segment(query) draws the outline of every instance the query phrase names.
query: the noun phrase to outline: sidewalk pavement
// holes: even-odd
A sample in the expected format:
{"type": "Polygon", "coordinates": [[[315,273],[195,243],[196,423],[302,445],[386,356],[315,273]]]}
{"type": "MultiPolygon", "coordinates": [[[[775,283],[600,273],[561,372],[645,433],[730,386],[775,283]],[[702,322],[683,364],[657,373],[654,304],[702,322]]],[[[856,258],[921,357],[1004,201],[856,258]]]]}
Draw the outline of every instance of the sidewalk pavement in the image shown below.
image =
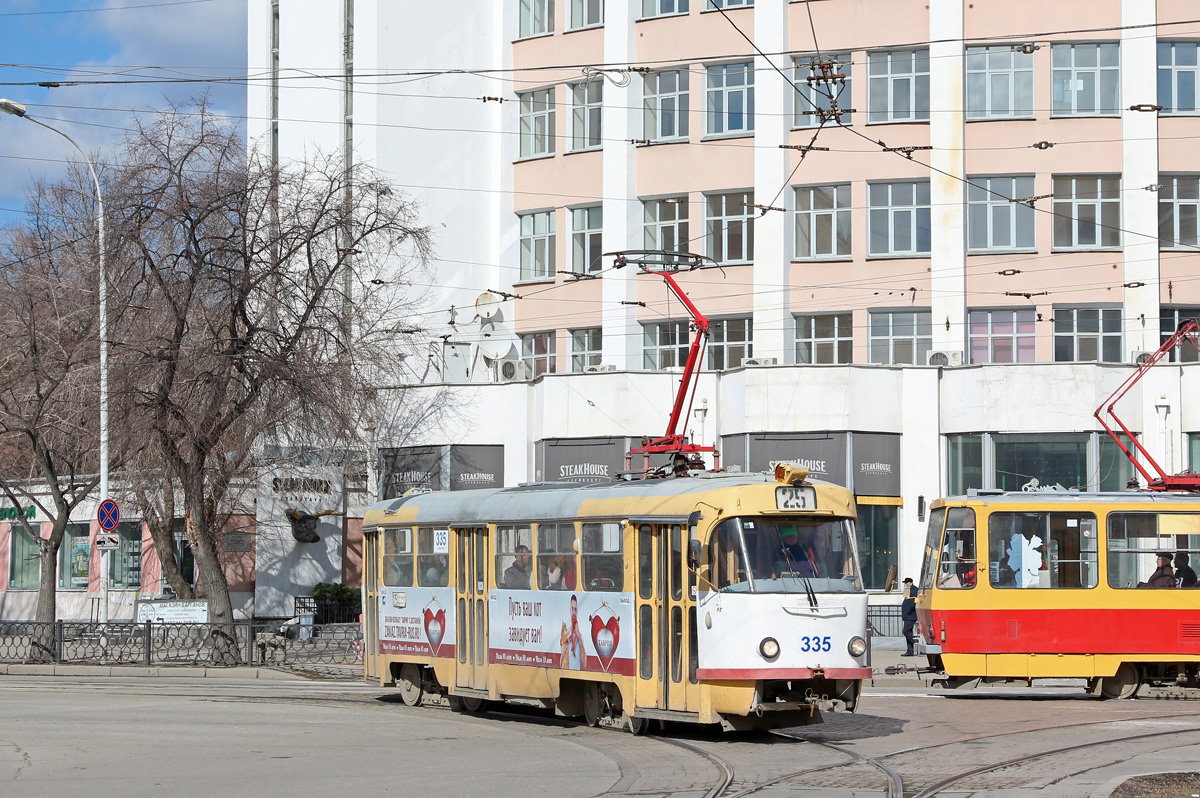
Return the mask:
{"type": "Polygon", "coordinates": [[[877,687],[885,685],[896,687],[928,687],[933,674],[922,674],[917,672],[917,668],[928,669],[928,661],[925,656],[903,657],[906,646],[904,638],[872,637],[871,659],[873,676],[870,686],[877,687]]]}

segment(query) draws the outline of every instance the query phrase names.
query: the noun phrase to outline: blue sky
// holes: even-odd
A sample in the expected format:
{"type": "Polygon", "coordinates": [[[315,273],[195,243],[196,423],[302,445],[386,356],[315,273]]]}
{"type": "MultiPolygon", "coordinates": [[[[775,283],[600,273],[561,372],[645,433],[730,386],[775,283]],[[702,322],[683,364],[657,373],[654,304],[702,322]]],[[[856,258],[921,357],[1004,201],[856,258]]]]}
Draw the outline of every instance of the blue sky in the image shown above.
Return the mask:
{"type": "MultiPolygon", "coordinates": [[[[0,96],[28,105],[28,114],[64,131],[91,153],[111,154],[130,125],[133,114],[161,108],[171,101],[182,102],[207,90],[215,111],[239,117],[245,116],[245,87],[210,83],[131,83],[123,82],[169,77],[226,77],[244,74],[246,61],[246,0],[0,0],[0,96]],[[22,85],[73,80],[119,82],[54,88],[22,85]]],[[[55,179],[63,170],[65,160],[78,155],[68,141],[24,120],[0,114],[0,225],[19,220],[25,194],[36,178],[55,179]]]]}

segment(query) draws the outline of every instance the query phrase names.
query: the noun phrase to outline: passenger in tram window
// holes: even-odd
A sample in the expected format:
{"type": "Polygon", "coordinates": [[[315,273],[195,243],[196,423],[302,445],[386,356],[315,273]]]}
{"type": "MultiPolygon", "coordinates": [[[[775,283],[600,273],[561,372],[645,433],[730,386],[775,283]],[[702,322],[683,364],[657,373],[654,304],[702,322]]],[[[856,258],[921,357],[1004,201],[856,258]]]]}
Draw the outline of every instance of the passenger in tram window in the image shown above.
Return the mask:
{"type": "Polygon", "coordinates": [[[532,557],[528,546],[522,544],[517,546],[515,551],[516,555],[513,563],[504,571],[504,586],[508,589],[522,589],[527,590],[531,588],[530,569],[532,557]]]}
{"type": "Polygon", "coordinates": [[[420,583],[421,586],[445,587],[448,583],[448,576],[449,564],[447,555],[431,555],[418,557],[424,569],[420,583]]]}
{"type": "Polygon", "coordinates": [[[1174,571],[1171,566],[1172,556],[1169,552],[1159,552],[1157,556],[1157,569],[1146,582],[1139,583],[1138,587],[1157,588],[1172,588],[1176,586],[1174,571]]]}
{"type": "Polygon", "coordinates": [[[547,559],[545,563],[545,570],[543,583],[547,586],[543,589],[556,590],[567,590],[574,589],[575,579],[574,559],[562,556],[556,556],[547,559]]]}
{"type": "Polygon", "coordinates": [[[1194,587],[1197,583],[1197,576],[1194,570],[1189,566],[1189,555],[1184,552],[1180,551],[1175,554],[1174,563],[1176,569],[1174,575],[1178,586],[1182,588],[1187,588],[1194,587]]]}

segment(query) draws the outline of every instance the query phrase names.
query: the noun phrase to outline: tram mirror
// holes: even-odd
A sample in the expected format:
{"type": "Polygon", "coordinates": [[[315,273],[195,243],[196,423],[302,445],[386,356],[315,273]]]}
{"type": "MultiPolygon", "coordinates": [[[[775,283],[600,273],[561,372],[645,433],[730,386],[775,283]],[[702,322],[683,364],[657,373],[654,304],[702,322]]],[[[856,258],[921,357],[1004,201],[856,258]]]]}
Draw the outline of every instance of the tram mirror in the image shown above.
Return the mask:
{"type": "Polygon", "coordinates": [[[700,541],[696,539],[690,539],[688,543],[688,565],[689,569],[696,570],[699,565],[702,550],[700,541]]]}
{"type": "Polygon", "coordinates": [[[699,521],[703,518],[701,510],[695,510],[690,513],[686,526],[693,527],[697,526],[699,521]]]}

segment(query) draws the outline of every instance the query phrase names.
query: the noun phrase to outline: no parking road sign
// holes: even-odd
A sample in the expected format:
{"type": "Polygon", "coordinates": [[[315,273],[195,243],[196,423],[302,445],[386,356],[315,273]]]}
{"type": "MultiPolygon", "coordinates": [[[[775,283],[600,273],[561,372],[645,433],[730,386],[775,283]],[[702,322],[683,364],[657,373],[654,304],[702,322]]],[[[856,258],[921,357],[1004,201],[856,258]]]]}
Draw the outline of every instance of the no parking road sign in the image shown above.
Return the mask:
{"type": "Polygon", "coordinates": [[[102,531],[97,534],[95,541],[96,548],[102,550],[119,549],[119,534],[114,531],[118,525],[120,518],[119,505],[113,500],[107,499],[100,503],[98,511],[98,520],[102,531]]]}

